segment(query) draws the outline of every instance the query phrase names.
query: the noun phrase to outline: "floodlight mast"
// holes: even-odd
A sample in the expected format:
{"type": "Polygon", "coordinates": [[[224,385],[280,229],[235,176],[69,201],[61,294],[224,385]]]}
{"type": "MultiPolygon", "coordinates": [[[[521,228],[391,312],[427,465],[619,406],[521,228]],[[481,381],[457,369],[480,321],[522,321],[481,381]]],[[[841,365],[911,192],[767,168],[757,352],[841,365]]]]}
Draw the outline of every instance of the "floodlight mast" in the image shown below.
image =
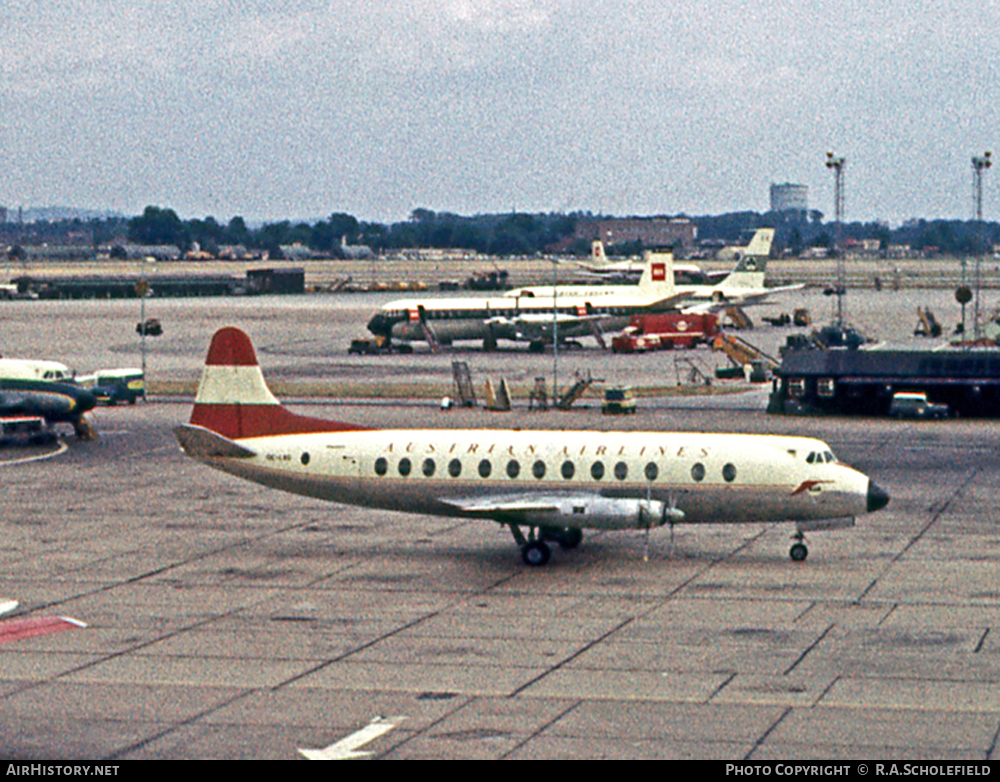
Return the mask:
{"type": "Polygon", "coordinates": [[[846,162],[845,157],[837,157],[831,152],[826,152],[826,167],[833,172],[835,185],[835,225],[834,246],[837,257],[837,283],[835,293],[837,297],[837,316],[835,325],[839,328],[843,328],[844,322],[843,300],[846,291],[843,250],[840,246],[842,239],[841,235],[842,231],[841,225],[844,201],[843,186],[843,173],[846,162]]]}
{"type": "MultiPolygon", "coordinates": [[[[986,151],[982,156],[973,156],[971,160],[973,177],[973,196],[975,216],[981,239],[986,235],[983,229],[982,198],[982,188],[983,176],[992,164],[990,151],[986,151]]],[[[979,308],[981,284],[981,269],[982,251],[977,253],[976,264],[975,296],[974,305],[974,342],[978,344],[980,337],[980,313],[979,308]]]]}

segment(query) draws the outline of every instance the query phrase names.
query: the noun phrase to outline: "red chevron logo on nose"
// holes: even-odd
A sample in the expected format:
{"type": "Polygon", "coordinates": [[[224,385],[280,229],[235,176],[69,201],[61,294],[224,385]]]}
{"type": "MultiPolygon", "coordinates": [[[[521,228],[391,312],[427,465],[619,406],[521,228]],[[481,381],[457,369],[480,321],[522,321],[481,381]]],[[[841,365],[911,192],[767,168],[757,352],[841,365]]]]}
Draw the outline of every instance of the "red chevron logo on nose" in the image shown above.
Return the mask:
{"type": "Polygon", "coordinates": [[[808,480],[804,482],[792,492],[791,496],[795,496],[803,492],[811,490],[820,484],[827,483],[834,483],[830,480],[808,480]]]}

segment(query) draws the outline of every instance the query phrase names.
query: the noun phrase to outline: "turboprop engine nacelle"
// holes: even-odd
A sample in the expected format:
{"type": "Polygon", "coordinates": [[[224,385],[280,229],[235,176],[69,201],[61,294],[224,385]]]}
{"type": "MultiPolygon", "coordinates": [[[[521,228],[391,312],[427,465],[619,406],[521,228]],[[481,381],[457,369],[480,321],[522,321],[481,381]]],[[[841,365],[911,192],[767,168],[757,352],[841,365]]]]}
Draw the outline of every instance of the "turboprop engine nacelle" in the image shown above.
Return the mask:
{"type": "Polygon", "coordinates": [[[644,529],[682,521],[684,517],[683,512],[657,500],[635,499],[619,499],[595,497],[570,497],[555,499],[552,510],[531,511],[526,514],[523,523],[535,526],[578,527],[582,526],[605,529],[644,529]]]}

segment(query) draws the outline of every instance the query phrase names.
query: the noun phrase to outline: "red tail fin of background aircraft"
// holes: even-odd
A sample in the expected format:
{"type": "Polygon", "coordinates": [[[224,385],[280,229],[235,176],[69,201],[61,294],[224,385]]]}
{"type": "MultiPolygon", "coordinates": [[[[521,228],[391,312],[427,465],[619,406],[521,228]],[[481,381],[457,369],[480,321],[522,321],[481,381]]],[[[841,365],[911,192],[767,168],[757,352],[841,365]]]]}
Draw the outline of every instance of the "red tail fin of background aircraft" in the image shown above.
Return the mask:
{"type": "Polygon", "coordinates": [[[212,338],[198,390],[190,423],[210,430],[232,440],[254,437],[368,429],[360,426],[298,415],[287,410],[270,391],[264,379],[251,341],[243,331],[233,327],[225,327],[218,330],[212,338]]]}

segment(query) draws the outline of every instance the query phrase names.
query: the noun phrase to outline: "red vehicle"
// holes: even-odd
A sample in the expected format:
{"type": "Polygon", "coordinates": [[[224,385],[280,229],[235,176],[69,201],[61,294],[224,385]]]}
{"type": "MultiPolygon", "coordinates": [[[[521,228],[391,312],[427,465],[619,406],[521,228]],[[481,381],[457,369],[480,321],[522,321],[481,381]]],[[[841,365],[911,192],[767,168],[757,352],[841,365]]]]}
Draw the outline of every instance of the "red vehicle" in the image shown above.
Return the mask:
{"type": "Polygon", "coordinates": [[[667,350],[675,348],[693,348],[702,343],[709,343],[718,332],[718,317],[710,313],[699,314],[663,313],[661,314],[642,314],[634,316],[630,324],[623,332],[612,339],[612,350],[617,353],[641,352],[655,350],[667,350]]]}

